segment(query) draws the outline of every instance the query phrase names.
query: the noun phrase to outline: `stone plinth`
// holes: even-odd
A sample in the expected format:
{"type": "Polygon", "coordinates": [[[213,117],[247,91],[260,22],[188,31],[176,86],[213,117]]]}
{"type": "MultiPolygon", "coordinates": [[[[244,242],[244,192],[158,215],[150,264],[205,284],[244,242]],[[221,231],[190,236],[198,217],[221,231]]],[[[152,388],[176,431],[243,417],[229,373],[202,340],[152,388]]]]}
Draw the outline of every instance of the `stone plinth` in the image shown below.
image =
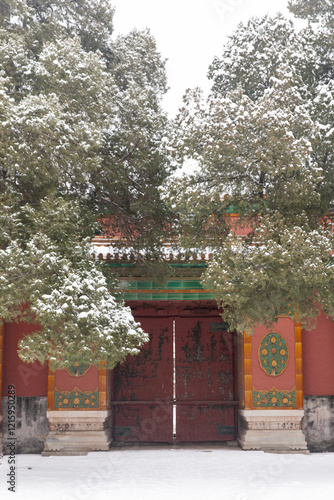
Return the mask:
{"type": "Polygon", "coordinates": [[[80,411],[82,410],[68,411],[48,411],[47,415],[50,431],[44,446],[44,454],[57,454],[61,453],[68,454],[82,454],[94,451],[105,451],[109,450],[111,441],[111,424],[110,426],[111,415],[110,411],[80,411]]]}
{"type": "MultiPolygon", "coordinates": [[[[39,454],[43,451],[44,443],[49,431],[46,415],[47,411],[47,397],[16,397],[15,432],[15,437],[16,443],[15,450],[16,454],[26,453],[29,454],[39,454]]],[[[8,421],[8,396],[2,398],[3,421],[2,426],[2,434],[4,453],[8,453],[7,443],[13,439],[8,421]]]]}
{"type": "Polygon", "coordinates": [[[315,452],[334,452],[334,395],[330,396],[305,396],[304,399],[305,417],[303,421],[303,428],[310,451],[315,452]]]}
{"type": "Polygon", "coordinates": [[[239,410],[239,432],[238,441],[241,447],[245,450],[252,450],[275,451],[285,452],[296,451],[307,451],[307,444],[302,429],[302,420],[304,416],[304,410],[292,410],[288,409],[274,410],[239,410]]]}

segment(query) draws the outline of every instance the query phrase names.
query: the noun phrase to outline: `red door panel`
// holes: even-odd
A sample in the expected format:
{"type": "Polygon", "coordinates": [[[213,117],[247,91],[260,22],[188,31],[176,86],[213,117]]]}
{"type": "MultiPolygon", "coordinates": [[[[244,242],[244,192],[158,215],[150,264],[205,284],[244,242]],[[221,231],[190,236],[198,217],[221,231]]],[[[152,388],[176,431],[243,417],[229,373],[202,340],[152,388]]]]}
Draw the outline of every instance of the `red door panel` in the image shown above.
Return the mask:
{"type": "Polygon", "coordinates": [[[208,442],[227,441],[234,440],[235,436],[234,417],[234,407],[223,405],[209,405],[202,404],[198,405],[181,405],[177,406],[176,430],[176,440],[180,442],[196,442],[201,441],[208,442]]]}
{"type": "Polygon", "coordinates": [[[233,378],[233,369],[232,334],[226,331],[226,326],[220,318],[176,318],[176,398],[177,402],[176,419],[176,441],[225,441],[234,439],[233,378]]]}
{"type": "Polygon", "coordinates": [[[126,361],[117,367],[114,374],[115,379],[114,394],[115,401],[114,424],[114,441],[139,442],[173,442],[173,409],[172,405],[173,385],[173,318],[136,318],[137,321],[141,322],[143,328],[150,336],[150,342],[142,347],[141,352],[138,356],[129,356],[126,361]]]}

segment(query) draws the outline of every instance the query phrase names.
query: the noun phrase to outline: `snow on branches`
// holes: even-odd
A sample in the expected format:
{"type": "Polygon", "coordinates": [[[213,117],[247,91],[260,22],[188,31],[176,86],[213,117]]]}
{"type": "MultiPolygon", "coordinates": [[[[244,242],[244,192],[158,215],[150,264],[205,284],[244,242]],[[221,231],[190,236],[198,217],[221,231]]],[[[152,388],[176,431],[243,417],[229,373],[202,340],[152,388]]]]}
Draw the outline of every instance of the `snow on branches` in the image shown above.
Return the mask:
{"type": "Polygon", "coordinates": [[[334,312],[334,306],[332,298],[334,263],[331,254],[334,243],[333,232],[320,227],[316,229],[291,225],[287,227],[281,219],[274,224],[272,216],[261,220],[261,225],[254,232],[252,244],[245,238],[239,238],[234,234],[229,235],[220,249],[209,264],[203,280],[204,286],[213,290],[218,303],[223,308],[223,318],[229,323],[231,328],[241,333],[245,331],[251,332],[255,324],[271,325],[285,311],[284,307],[288,305],[293,311],[296,319],[307,329],[313,329],[320,308],[332,316],[334,312]]]}
{"type": "Polygon", "coordinates": [[[52,369],[69,366],[75,360],[100,366],[104,362],[107,367],[112,368],[129,354],[136,354],[143,343],[148,341],[148,337],[134,320],[130,310],[112,296],[109,290],[106,279],[99,266],[89,255],[91,248],[88,241],[85,246],[77,244],[71,247],[72,260],[63,256],[55,244],[45,235],[38,234],[32,236],[23,250],[19,242],[14,241],[4,250],[0,250],[0,315],[7,321],[23,321],[39,325],[35,332],[24,337],[19,346],[19,355],[26,362],[39,361],[43,363],[48,360],[52,369]]]}
{"type": "Polygon", "coordinates": [[[231,328],[241,332],[258,324],[272,324],[282,312],[282,305],[292,303],[295,317],[309,328],[322,307],[330,317],[334,310],[334,270],[331,254],[333,247],[334,189],[333,134],[334,112],[333,76],[334,72],[333,29],[329,22],[310,25],[299,32],[280,13],[276,17],[253,18],[246,25],[240,24],[225,46],[222,57],[214,60],[209,70],[209,76],[213,81],[212,92],[205,101],[199,89],[188,91],[184,98],[184,105],[175,121],[174,154],[179,164],[192,159],[199,166],[195,174],[172,179],[165,189],[165,197],[174,213],[182,244],[186,247],[212,247],[213,257],[203,278],[204,286],[212,290],[231,328]],[[236,236],[236,231],[244,235],[242,239],[236,236]],[[238,219],[229,216],[238,213],[238,219]]]}
{"type": "Polygon", "coordinates": [[[135,354],[142,343],[148,339],[122,302],[116,300],[108,289],[112,278],[107,268],[99,266],[89,255],[87,244],[97,229],[96,221],[107,213],[113,224],[109,231],[136,237],[136,249],[159,247],[165,209],[160,199],[158,187],[168,174],[169,161],[165,146],[167,119],[161,108],[161,99],[166,87],[165,63],[158,51],[154,39],[146,29],[112,40],[113,8],[108,0],[54,0],[48,1],[8,0],[11,13],[10,22],[0,22],[0,200],[2,207],[0,214],[0,316],[7,321],[27,321],[39,324],[40,330],[22,340],[20,354],[23,360],[50,360],[52,368],[63,367],[76,360],[99,364],[104,360],[110,369],[128,354],[135,354]]]}

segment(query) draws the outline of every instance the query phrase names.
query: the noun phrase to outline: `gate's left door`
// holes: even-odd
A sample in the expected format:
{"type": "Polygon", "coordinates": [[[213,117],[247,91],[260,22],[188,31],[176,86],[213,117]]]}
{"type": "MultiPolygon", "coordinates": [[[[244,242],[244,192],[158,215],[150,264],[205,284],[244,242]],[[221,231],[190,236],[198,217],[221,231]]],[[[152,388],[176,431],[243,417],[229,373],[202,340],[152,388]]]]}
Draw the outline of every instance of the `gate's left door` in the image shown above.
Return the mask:
{"type": "Polygon", "coordinates": [[[160,318],[135,317],[141,323],[143,328],[150,336],[150,342],[142,347],[139,356],[129,356],[124,363],[119,365],[114,371],[114,442],[163,442],[168,443],[173,442],[173,318],[160,318]]]}

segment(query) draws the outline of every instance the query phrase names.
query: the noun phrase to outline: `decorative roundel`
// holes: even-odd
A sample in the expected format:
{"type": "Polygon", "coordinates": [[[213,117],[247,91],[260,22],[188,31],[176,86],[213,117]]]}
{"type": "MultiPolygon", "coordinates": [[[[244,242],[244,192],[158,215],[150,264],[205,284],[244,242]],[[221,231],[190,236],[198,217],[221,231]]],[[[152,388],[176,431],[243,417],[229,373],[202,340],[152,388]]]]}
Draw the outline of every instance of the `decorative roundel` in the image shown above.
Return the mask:
{"type": "Polygon", "coordinates": [[[259,359],[261,367],[268,375],[273,376],[279,376],[287,367],[289,357],[289,353],[286,341],[280,334],[273,332],[269,332],[262,340],[259,347],[259,359]]]}
{"type": "Polygon", "coordinates": [[[82,376],[87,372],[90,367],[90,364],[85,363],[81,363],[75,362],[74,364],[69,366],[67,369],[67,371],[70,375],[75,376],[82,376]]]}

